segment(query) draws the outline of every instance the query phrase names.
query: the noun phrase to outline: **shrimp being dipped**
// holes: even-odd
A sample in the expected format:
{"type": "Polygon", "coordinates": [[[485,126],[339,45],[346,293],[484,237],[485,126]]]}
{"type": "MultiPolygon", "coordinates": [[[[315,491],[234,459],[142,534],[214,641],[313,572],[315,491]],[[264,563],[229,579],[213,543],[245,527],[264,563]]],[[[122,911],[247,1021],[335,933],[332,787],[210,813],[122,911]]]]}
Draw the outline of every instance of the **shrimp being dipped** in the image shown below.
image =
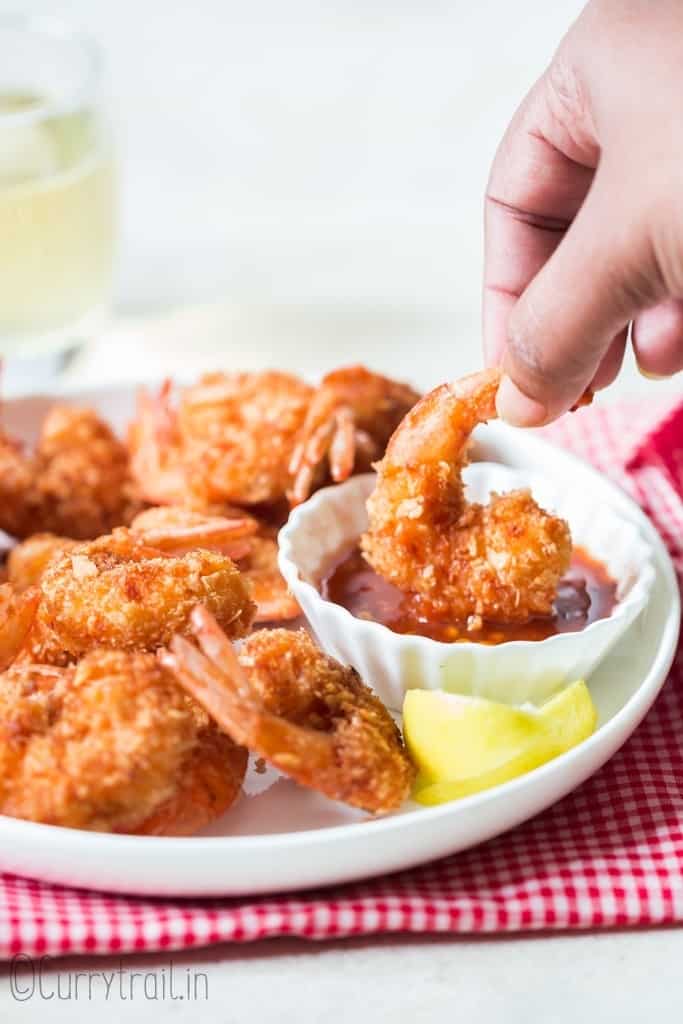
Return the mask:
{"type": "Polygon", "coordinates": [[[344,667],[320,651],[307,633],[280,629],[259,631],[248,637],[237,654],[207,609],[198,607],[191,616],[200,651],[182,636],[173,639],[170,651],[160,655],[163,664],[172,670],[190,695],[200,703],[234,741],[249,748],[300,783],[333,798],[377,814],[397,808],[408,795],[415,773],[398,729],[379,699],[364,685],[353,669],[344,667]]]}
{"type": "Polygon", "coordinates": [[[16,538],[25,538],[37,532],[49,532],[77,539],[91,539],[120,525],[126,525],[142,506],[131,478],[128,451],[93,410],[60,405],[51,408],[44,422],[35,452],[28,455],[18,443],[5,436],[0,437],[0,528],[16,538]]]}
{"type": "Polygon", "coordinates": [[[301,434],[290,463],[293,480],[289,493],[290,503],[295,506],[309,497],[328,459],[331,478],[335,482],[343,482],[353,473],[368,470],[373,461],[382,456],[387,442],[403,417],[421,396],[407,385],[372,372],[361,365],[338,369],[326,375],[311,402],[301,434]]]}
{"type": "Polygon", "coordinates": [[[250,627],[255,611],[244,579],[228,556],[199,548],[177,557],[145,544],[131,531],[122,528],[92,542],[79,545],[47,565],[40,582],[40,597],[31,653],[32,660],[59,664],[78,659],[93,649],[102,646],[131,651],[152,651],[169,642],[174,633],[188,633],[191,609],[199,602],[206,603],[231,638],[242,637],[250,627]]]}
{"type": "Polygon", "coordinates": [[[188,701],[172,674],[152,655],[102,650],[90,652],[76,667],[63,668],[21,663],[0,674],[0,813],[43,823],[90,830],[167,835],[188,835],[205,826],[232,804],[239,793],[247,764],[247,753],[217,728],[200,708],[188,701]]]}
{"type": "Polygon", "coordinates": [[[363,554],[374,570],[402,590],[421,596],[432,614],[480,625],[482,620],[513,623],[551,614],[559,580],[568,568],[572,547],[568,523],[542,510],[525,489],[491,497],[488,505],[468,504],[461,475],[470,436],[475,426],[496,416],[495,401],[501,374],[496,368],[470,375],[455,383],[442,385],[420,400],[397,428],[377,469],[377,486],[368,501],[369,527],[361,542],[363,554]]]}

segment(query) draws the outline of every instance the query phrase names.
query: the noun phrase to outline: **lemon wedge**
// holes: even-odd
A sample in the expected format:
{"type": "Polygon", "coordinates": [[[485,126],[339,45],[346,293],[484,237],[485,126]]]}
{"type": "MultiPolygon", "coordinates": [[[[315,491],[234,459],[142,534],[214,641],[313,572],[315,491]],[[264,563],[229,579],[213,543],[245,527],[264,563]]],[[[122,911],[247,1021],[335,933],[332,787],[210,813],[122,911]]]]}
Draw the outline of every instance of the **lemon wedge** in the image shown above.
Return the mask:
{"type": "Polygon", "coordinates": [[[403,727],[406,744],[419,772],[413,795],[419,803],[437,804],[479,792],[532,770],[581,742],[595,730],[597,715],[586,683],[579,679],[538,708],[530,707],[517,708],[483,699],[427,690],[409,690],[406,695],[403,710],[403,727]]]}

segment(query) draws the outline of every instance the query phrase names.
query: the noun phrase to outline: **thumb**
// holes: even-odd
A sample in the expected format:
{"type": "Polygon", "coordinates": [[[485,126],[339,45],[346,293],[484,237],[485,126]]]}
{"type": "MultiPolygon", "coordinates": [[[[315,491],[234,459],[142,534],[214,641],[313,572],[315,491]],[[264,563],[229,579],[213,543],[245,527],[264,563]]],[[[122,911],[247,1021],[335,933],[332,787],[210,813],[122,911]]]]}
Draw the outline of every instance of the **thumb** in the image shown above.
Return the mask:
{"type": "Polygon", "coordinates": [[[508,322],[507,345],[502,364],[504,374],[497,400],[499,417],[517,426],[539,426],[573,407],[589,385],[614,339],[640,310],[654,303],[663,289],[644,222],[641,229],[637,219],[625,225],[621,211],[638,209],[631,190],[628,199],[622,189],[606,184],[606,176],[599,170],[588,196],[557,249],[528,286],[513,309],[508,322]]]}

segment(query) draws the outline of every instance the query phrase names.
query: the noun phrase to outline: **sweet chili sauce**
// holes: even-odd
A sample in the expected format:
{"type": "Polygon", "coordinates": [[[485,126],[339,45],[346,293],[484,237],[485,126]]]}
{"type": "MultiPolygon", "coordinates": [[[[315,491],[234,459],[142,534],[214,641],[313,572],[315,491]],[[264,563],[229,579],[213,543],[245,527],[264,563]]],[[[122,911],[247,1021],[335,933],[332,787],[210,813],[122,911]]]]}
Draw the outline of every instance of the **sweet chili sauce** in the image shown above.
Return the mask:
{"type": "Polygon", "coordinates": [[[552,615],[515,624],[484,623],[480,629],[468,629],[466,623],[429,618],[414,597],[401,591],[376,573],[365,561],[358,546],[342,553],[319,585],[323,597],[346,608],[356,617],[381,623],[398,633],[415,634],[446,642],[473,642],[496,644],[514,640],[542,640],[559,633],[580,631],[592,622],[609,616],[616,603],[616,583],[609,575],[604,565],[581,548],[574,548],[569,571],[560,583],[552,615]]]}

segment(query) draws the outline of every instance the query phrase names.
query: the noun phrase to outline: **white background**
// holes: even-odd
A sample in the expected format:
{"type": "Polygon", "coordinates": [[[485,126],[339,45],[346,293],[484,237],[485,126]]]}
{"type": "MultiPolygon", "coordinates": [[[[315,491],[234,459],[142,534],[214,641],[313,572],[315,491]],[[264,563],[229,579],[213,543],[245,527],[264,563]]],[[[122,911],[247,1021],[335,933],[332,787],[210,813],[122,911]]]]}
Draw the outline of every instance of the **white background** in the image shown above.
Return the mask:
{"type": "MultiPolygon", "coordinates": [[[[492,156],[512,112],[551,56],[561,36],[581,6],[579,0],[195,0],[0,0],[0,8],[58,14],[78,21],[99,39],[105,51],[108,93],[119,158],[121,186],[121,239],[116,297],[118,316],[152,316],[190,306],[193,312],[164,321],[162,333],[133,331],[111,335],[73,369],[76,380],[159,375],[159,349],[164,351],[165,371],[195,366],[297,364],[312,371],[358,358],[426,385],[479,367],[482,199],[492,156]]],[[[632,367],[620,390],[643,390],[644,384],[632,367]]]]}
{"type": "MultiPolygon", "coordinates": [[[[358,358],[426,383],[478,368],[482,197],[492,154],[514,108],[543,67],[581,4],[576,0],[188,0],[78,0],[2,3],[0,8],[57,14],[78,20],[103,43],[108,67],[108,91],[119,153],[122,229],[116,301],[120,325],[73,367],[74,381],[154,374],[203,364],[243,366],[294,362],[306,370],[358,358]]],[[[682,932],[666,931],[488,940],[407,938],[317,945],[285,941],[217,948],[182,959],[209,972],[209,1006],[173,1005],[174,1019],[237,1022],[375,1020],[549,1022],[672,1019],[683,1009],[682,932]]],[[[48,1014],[54,1020],[147,1019],[154,1005],[14,1004],[4,978],[0,980],[0,1020],[23,1020],[48,1014]]],[[[631,367],[614,393],[645,389],[654,397],[663,386],[643,382],[631,367]]],[[[161,968],[168,958],[145,958],[142,969],[161,968]]]]}

